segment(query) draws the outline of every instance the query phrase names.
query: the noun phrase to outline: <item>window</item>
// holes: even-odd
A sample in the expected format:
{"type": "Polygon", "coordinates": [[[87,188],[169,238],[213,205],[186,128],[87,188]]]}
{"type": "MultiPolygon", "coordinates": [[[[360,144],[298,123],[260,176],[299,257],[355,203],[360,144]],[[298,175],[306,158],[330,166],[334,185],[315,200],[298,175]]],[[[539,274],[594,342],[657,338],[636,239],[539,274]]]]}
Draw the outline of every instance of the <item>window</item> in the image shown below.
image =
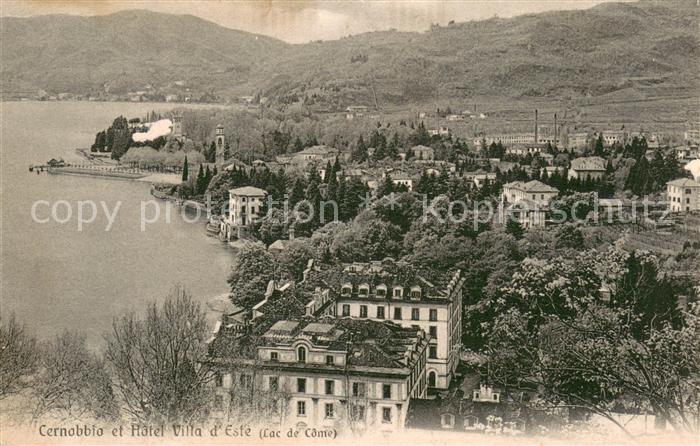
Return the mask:
{"type": "Polygon", "coordinates": [[[352,384],[352,396],[357,397],[366,397],[366,384],[362,382],[355,382],[353,383],[352,384]]]}
{"type": "Polygon", "coordinates": [[[429,347],[429,358],[432,359],[436,359],[437,357],[437,347],[432,345],[430,346],[429,347]]]}
{"type": "Polygon", "coordinates": [[[394,311],[394,320],[400,320],[402,319],[401,308],[395,308],[394,311]]]}
{"type": "Polygon", "coordinates": [[[383,384],[382,389],[382,395],[383,399],[391,399],[391,384],[383,384]]]}
{"type": "Polygon", "coordinates": [[[334,365],[334,356],[332,355],[326,355],[326,365],[334,365]]]}
{"type": "Polygon", "coordinates": [[[414,320],[419,320],[420,318],[420,312],[418,308],[413,308],[411,311],[411,319],[414,320]]]}
{"type": "Polygon", "coordinates": [[[436,385],[436,380],[437,378],[436,373],[435,371],[431,371],[428,375],[428,386],[431,387],[435,387],[436,385]]]}
{"type": "Polygon", "coordinates": [[[361,296],[365,297],[368,296],[369,292],[369,287],[365,285],[363,285],[359,287],[358,291],[358,295],[361,296]]]}
{"type": "Polygon", "coordinates": [[[298,378],[297,381],[297,392],[300,393],[305,393],[306,389],[306,379],[304,378],[298,378]]]}
{"type": "Polygon", "coordinates": [[[342,316],[346,317],[349,316],[350,316],[350,305],[346,304],[345,303],[342,307],[342,316]]]}
{"type": "Polygon", "coordinates": [[[391,412],[391,408],[382,408],[382,422],[385,423],[391,423],[391,417],[392,419],[391,412]]]}
{"type": "Polygon", "coordinates": [[[400,299],[401,298],[403,293],[403,289],[399,287],[393,289],[393,297],[396,298],[400,299]]]}
{"type": "Polygon", "coordinates": [[[277,362],[279,360],[278,353],[279,352],[271,352],[270,355],[270,360],[273,362],[277,362]]]}
{"type": "Polygon", "coordinates": [[[328,395],[333,395],[334,393],[334,381],[332,380],[326,380],[325,383],[325,394],[328,395]]]}
{"type": "Polygon", "coordinates": [[[432,321],[437,321],[437,309],[430,309],[429,312],[429,320],[432,321]]]}
{"type": "Polygon", "coordinates": [[[297,416],[305,416],[306,414],[306,408],[305,401],[298,401],[297,404],[297,416]]]}
{"type": "Polygon", "coordinates": [[[465,418],[464,423],[464,427],[467,428],[473,428],[476,424],[478,420],[475,416],[469,416],[465,418]]]}
{"type": "Polygon", "coordinates": [[[216,372],[215,377],[215,381],[216,387],[222,387],[223,385],[223,374],[219,372],[216,372]]]}
{"type": "Polygon", "coordinates": [[[499,393],[493,393],[493,400],[496,402],[500,401],[499,400],[499,393]]]}
{"type": "Polygon", "coordinates": [[[473,394],[473,400],[478,400],[480,399],[480,395],[478,391],[475,391],[473,394]]]}
{"type": "Polygon", "coordinates": [[[330,403],[326,403],[325,406],[325,418],[333,418],[334,416],[334,404],[330,403]]]}
{"type": "Polygon", "coordinates": [[[454,428],[455,421],[454,416],[455,415],[449,414],[443,414],[441,417],[441,427],[443,428],[450,429],[454,428]]]}
{"type": "Polygon", "coordinates": [[[302,346],[299,346],[297,350],[297,361],[301,363],[305,363],[306,361],[306,348],[302,346]]]}
{"type": "Polygon", "coordinates": [[[271,376],[268,383],[269,385],[269,390],[273,391],[277,391],[279,388],[279,378],[276,376],[271,376]]]}
{"type": "Polygon", "coordinates": [[[429,334],[433,339],[437,339],[437,326],[429,326],[429,334]]]}
{"type": "Polygon", "coordinates": [[[377,307],[377,318],[380,319],[385,319],[385,308],[383,307],[377,307]]]}
{"type": "Polygon", "coordinates": [[[691,192],[691,189],[686,189],[685,192],[685,194],[691,194],[692,190],[691,192]]]}
{"type": "Polygon", "coordinates": [[[350,285],[344,285],[341,290],[341,294],[345,296],[347,296],[351,294],[352,292],[352,286],[350,285]]]}
{"type": "Polygon", "coordinates": [[[367,318],[368,310],[366,305],[361,305],[360,308],[360,318],[367,318]]]}
{"type": "Polygon", "coordinates": [[[417,287],[411,289],[411,299],[420,299],[421,297],[421,289],[417,287]]]}
{"type": "Polygon", "coordinates": [[[377,297],[385,297],[387,293],[387,288],[384,286],[379,286],[378,288],[377,286],[376,293],[377,297]]]}
{"type": "Polygon", "coordinates": [[[352,405],[351,407],[350,414],[351,420],[356,421],[364,421],[365,419],[365,407],[366,406],[357,404],[358,405],[352,405]]]}
{"type": "Polygon", "coordinates": [[[242,389],[248,390],[252,390],[253,385],[252,384],[252,375],[248,374],[241,374],[240,377],[240,384],[242,389]]]}

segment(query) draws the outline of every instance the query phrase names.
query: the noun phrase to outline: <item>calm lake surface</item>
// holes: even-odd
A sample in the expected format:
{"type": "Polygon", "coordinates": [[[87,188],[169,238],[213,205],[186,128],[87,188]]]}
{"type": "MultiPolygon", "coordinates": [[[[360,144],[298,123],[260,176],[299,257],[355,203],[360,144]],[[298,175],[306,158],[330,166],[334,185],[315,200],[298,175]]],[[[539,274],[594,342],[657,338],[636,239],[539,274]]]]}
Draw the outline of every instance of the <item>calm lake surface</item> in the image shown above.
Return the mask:
{"type": "MultiPolygon", "coordinates": [[[[129,117],[141,116],[150,110],[168,110],[172,104],[95,103],[87,102],[0,102],[1,122],[0,161],[2,177],[1,200],[1,316],[5,317],[13,312],[41,338],[46,339],[66,329],[84,330],[92,347],[102,346],[102,334],[110,329],[113,318],[129,311],[141,312],[149,301],[161,299],[174,284],[183,284],[201,301],[229,290],[226,281],[233,259],[233,252],[218,240],[205,236],[204,219],[197,223],[186,223],[177,207],[172,207],[170,223],[165,222],[166,203],[158,202],[162,217],[142,232],[140,222],[141,202],[152,200],[147,183],[76,176],[28,173],[28,165],[61,157],[68,161],[79,159],[73,149],[91,146],[96,132],[107,127],[120,114],[129,117]],[[37,208],[37,216],[43,219],[51,216],[51,205],[63,199],[71,204],[73,217],[65,224],[52,221],[37,224],[31,216],[32,204],[39,200],[49,201],[37,208]],[[98,206],[96,220],[79,231],[76,217],[79,201],[93,200],[98,206]],[[117,204],[122,203],[111,230],[105,231],[108,221],[100,201],[112,212],[117,204]]],[[[57,207],[59,217],[66,217],[66,204],[57,207]]],[[[148,212],[155,212],[155,205],[149,205],[148,212]]],[[[85,206],[86,219],[92,210],[85,206]]]]}

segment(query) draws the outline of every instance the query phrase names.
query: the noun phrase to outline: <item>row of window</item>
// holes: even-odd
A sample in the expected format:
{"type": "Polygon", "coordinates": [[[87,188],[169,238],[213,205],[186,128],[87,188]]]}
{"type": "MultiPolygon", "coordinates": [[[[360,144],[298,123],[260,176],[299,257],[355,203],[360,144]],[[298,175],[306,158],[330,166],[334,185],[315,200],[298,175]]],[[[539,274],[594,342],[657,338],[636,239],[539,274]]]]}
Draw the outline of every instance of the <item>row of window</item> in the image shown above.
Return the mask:
{"type": "MultiPolygon", "coordinates": [[[[678,203],[682,202],[682,199],[679,197],[674,197],[672,196],[670,197],[672,202],[676,202],[678,203]]],[[[686,198],[686,204],[690,204],[691,201],[690,198],[686,198]]]]}
{"type": "MultiPolygon", "coordinates": [[[[307,359],[307,349],[303,346],[299,346],[296,351],[297,357],[297,362],[302,363],[306,363],[307,359]]],[[[325,365],[331,366],[335,364],[335,355],[325,355],[325,365]]],[[[270,361],[275,362],[279,362],[279,356],[278,352],[272,351],[274,352],[270,352],[270,361]]]]}
{"type": "MultiPolygon", "coordinates": [[[[388,296],[388,289],[386,285],[378,285],[375,289],[375,295],[380,298],[388,296]]],[[[363,284],[359,286],[357,291],[359,296],[364,297],[369,296],[370,288],[369,284],[363,284]]],[[[391,296],[394,298],[400,299],[404,297],[404,287],[392,287],[392,292],[391,296]]],[[[411,299],[420,299],[422,295],[421,287],[412,287],[409,295],[411,299]]],[[[341,289],[341,295],[348,296],[352,294],[353,288],[352,284],[344,284],[341,289]]]]}
{"type": "MultiPolygon", "coordinates": [[[[366,383],[362,382],[352,382],[352,397],[366,397],[367,395],[366,383]]],[[[324,390],[326,395],[335,395],[335,380],[325,380],[324,385],[324,390]]],[[[392,399],[392,391],[391,384],[382,384],[382,399],[392,399]]],[[[297,378],[297,393],[306,393],[307,385],[307,378],[297,378]]],[[[275,379],[275,391],[277,388],[278,382],[277,377],[270,377],[275,379]]],[[[272,388],[272,381],[270,381],[271,390],[272,388]]]]}
{"type": "MultiPolygon", "coordinates": [[[[376,309],[376,319],[385,319],[385,307],[379,305],[376,309]]],[[[438,314],[437,309],[429,309],[428,321],[438,321],[438,314]]],[[[360,305],[359,318],[368,318],[368,305],[360,305]]],[[[420,308],[411,308],[411,320],[420,320],[420,308]]],[[[347,317],[351,315],[351,306],[348,304],[342,304],[342,316],[347,317]]],[[[394,308],[393,320],[402,320],[402,308],[394,308]]]]}
{"type": "MultiPolygon", "coordinates": [[[[351,392],[353,397],[367,397],[367,384],[364,382],[353,382],[351,386],[351,392]]],[[[324,393],[327,395],[335,395],[335,380],[324,380],[324,393]]],[[[241,374],[240,377],[241,386],[246,389],[252,389],[252,376],[247,374],[241,374]]],[[[279,376],[270,376],[268,379],[268,387],[270,391],[279,391],[279,376]]],[[[382,384],[382,399],[392,399],[392,388],[391,384],[382,384]]],[[[306,393],[307,385],[307,378],[297,378],[297,393],[306,393]]],[[[217,387],[223,387],[223,374],[218,371],[215,375],[215,383],[217,387]]]]}
{"type": "MultiPolygon", "coordinates": [[[[350,406],[350,418],[354,421],[365,421],[365,406],[357,404],[350,406]]],[[[335,403],[326,403],[324,407],[324,414],[326,419],[331,419],[335,418],[335,403]]],[[[382,423],[392,423],[392,412],[391,408],[386,407],[382,409],[382,423]]],[[[305,417],[307,413],[306,406],[306,401],[297,401],[297,417],[305,417]]]]}

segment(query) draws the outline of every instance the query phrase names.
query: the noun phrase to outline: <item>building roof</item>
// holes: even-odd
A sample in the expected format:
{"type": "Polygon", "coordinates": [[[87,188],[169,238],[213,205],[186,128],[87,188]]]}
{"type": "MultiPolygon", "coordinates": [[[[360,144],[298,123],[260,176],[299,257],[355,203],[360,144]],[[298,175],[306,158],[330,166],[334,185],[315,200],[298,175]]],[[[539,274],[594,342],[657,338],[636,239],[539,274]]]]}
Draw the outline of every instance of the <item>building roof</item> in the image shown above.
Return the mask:
{"type": "Polygon", "coordinates": [[[415,152],[416,150],[421,151],[429,151],[434,152],[434,149],[431,147],[426,146],[422,145],[417,145],[413,147],[412,148],[411,150],[415,152]]]}
{"type": "Polygon", "coordinates": [[[334,268],[318,273],[330,288],[341,294],[337,300],[390,300],[414,302],[426,302],[435,304],[448,303],[452,295],[452,291],[458,288],[459,274],[437,273],[429,277],[421,271],[404,262],[398,262],[388,258],[383,261],[375,261],[367,263],[358,262],[350,264],[345,264],[342,268],[334,268]],[[402,287],[405,294],[400,298],[393,298],[393,287],[402,287]],[[368,295],[359,295],[359,289],[360,285],[367,285],[369,289],[368,295]],[[421,292],[419,297],[412,297],[410,294],[411,288],[419,287],[421,292]],[[348,294],[342,294],[342,287],[347,284],[352,285],[352,292],[348,294]],[[377,290],[383,285],[387,288],[385,295],[377,294],[377,290]]]}
{"type": "Polygon", "coordinates": [[[576,158],[571,161],[571,169],[579,171],[606,171],[606,159],[599,157],[593,156],[591,157],[582,157],[576,158]]]}
{"type": "MultiPolygon", "coordinates": [[[[406,372],[406,368],[411,367],[421,356],[417,355],[427,347],[428,337],[421,329],[403,327],[391,321],[362,320],[346,318],[325,317],[320,319],[314,318],[301,318],[297,320],[279,320],[262,334],[256,330],[244,332],[230,327],[222,327],[209,346],[209,359],[218,362],[251,360],[256,358],[258,347],[288,347],[300,340],[310,344],[319,349],[347,353],[347,369],[343,368],[342,372],[357,370],[366,373],[406,372]]],[[[315,370],[319,369],[319,364],[291,362],[275,362],[274,366],[278,368],[285,367],[315,370]]],[[[327,373],[333,370],[327,366],[323,366],[322,370],[327,373]]]]}
{"type": "Polygon", "coordinates": [[[686,178],[680,178],[667,182],[668,187],[669,186],[684,187],[700,187],[700,183],[697,182],[693,180],[686,178]]]}
{"type": "Polygon", "coordinates": [[[230,195],[247,196],[265,196],[267,192],[264,190],[256,187],[250,186],[246,186],[234,189],[229,191],[230,195]]]}
{"type": "Polygon", "coordinates": [[[508,183],[503,186],[505,188],[512,188],[521,190],[525,192],[544,192],[559,193],[558,189],[545,184],[537,180],[532,180],[528,182],[516,181],[508,183]]]}

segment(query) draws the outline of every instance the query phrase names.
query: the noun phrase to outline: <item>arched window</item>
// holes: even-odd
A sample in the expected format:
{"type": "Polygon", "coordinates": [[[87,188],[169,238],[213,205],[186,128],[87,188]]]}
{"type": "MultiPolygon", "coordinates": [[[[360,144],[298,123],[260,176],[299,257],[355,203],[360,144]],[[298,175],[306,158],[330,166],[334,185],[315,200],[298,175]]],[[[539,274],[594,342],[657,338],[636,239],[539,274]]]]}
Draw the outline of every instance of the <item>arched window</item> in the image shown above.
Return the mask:
{"type": "Polygon", "coordinates": [[[347,296],[351,294],[352,294],[352,285],[350,284],[345,284],[342,286],[341,293],[342,295],[347,296]]]}
{"type": "Polygon", "coordinates": [[[387,292],[387,288],[386,285],[381,284],[383,285],[378,285],[376,288],[376,295],[378,298],[382,298],[386,297],[387,292]]]}
{"type": "Polygon", "coordinates": [[[307,351],[305,347],[301,346],[297,348],[297,361],[301,363],[305,363],[306,361],[306,355],[307,351]]]}
{"type": "Polygon", "coordinates": [[[436,372],[434,371],[430,371],[428,375],[428,386],[431,387],[435,387],[436,385],[436,372]]]}
{"type": "Polygon", "coordinates": [[[369,285],[365,284],[363,284],[359,286],[358,291],[358,295],[364,297],[368,296],[369,292],[369,285]]]}

